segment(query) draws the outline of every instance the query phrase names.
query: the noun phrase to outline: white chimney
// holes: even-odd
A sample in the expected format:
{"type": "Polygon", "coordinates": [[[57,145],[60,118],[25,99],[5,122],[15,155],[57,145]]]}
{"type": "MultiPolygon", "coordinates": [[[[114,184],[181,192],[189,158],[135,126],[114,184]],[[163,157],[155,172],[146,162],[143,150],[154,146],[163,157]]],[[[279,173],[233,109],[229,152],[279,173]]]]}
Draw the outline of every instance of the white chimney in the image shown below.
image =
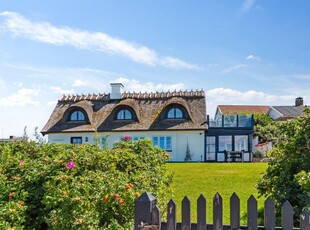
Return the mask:
{"type": "Polygon", "coordinates": [[[124,87],[122,83],[112,83],[110,84],[111,86],[111,90],[110,99],[120,99],[123,92],[123,89],[124,87]]]}

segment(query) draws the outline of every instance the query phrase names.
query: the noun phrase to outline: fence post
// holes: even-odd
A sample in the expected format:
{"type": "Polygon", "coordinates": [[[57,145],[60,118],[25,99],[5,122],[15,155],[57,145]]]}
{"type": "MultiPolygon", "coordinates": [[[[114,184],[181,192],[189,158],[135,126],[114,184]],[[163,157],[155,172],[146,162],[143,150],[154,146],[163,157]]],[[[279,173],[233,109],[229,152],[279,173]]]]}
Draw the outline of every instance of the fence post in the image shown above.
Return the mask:
{"type": "Polygon", "coordinates": [[[172,199],[168,202],[167,209],[167,230],[175,230],[176,228],[176,223],[177,225],[176,218],[176,204],[174,200],[172,199]]]}
{"type": "Polygon", "coordinates": [[[213,229],[216,230],[222,230],[223,228],[223,209],[222,198],[219,193],[216,193],[213,199],[213,229]]]}
{"type": "Polygon", "coordinates": [[[247,205],[247,218],[248,230],[257,230],[258,221],[257,220],[258,214],[258,210],[257,200],[253,197],[255,196],[251,195],[248,200],[247,205]]]}
{"type": "Polygon", "coordinates": [[[206,201],[205,197],[201,194],[198,199],[197,202],[197,230],[206,230],[206,201]]]}
{"type": "Polygon", "coordinates": [[[191,230],[191,223],[190,206],[190,201],[188,197],[186,196],[185,196],[182,201],[182,230],[191,230]]]}
{"type": "Polygon", "coordinates": [[[134,230],[139,230],[144,229],[144,226],[148,225],[152,225],[152,214],[154,213],[154,209],[156,205],[156,198],[149,193],[145,192],[139,197],[135,200],[134,213],[134,230]]]}
{"type": "Polygon", "coordinates": [[[240,199],[234,192],[230,198],[230,229],[232,230],[236,230],[240,228],[240,199]]]}
{"type": "Polygon", "coordinates": [[[268,197],[265,202],[264,207],[264,225],[266,230],[274,230],[275,228],[275,205],[273,200],[269,197],[268,197]]]}
{"type": "Polygon", "coordinates": [[[301,215],[301,219],[300,223],[301,222],[300,226],[301,230],[309,230],[310,228],[310,217],[309,212],[305,209],[304,209],[301,215]]]}
{"type": "Polygon", "coordinates": [[[282,229],[285,230],[289,230],[293,229],[293,208],[290,203],[291,202],[287,201],[282,205],[281,211],[282,217],[282,229]]]}

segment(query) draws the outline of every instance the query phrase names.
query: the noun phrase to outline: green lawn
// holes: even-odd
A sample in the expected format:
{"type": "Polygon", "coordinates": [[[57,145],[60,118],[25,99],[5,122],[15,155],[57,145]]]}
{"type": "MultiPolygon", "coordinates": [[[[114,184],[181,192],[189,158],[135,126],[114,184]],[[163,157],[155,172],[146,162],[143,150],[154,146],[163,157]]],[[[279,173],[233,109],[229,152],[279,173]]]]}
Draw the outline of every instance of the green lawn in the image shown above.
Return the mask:
{"type": "MultiPolygon", "coordinates": [[[[167,166],[168,171],[174,173],[174,178],[172,186],[173,190],[173,198],[177,204],[177,209],[178,221],[181,221],[181,202],[185,195],[187,195],[191,202],[191,218],[192,222],[196,222],[196,201],[200,194],[203,194],[207,200],[207,219],[208,223],[212,223],[212,200],[214,195],[219,192],[223,199],[224,204],[223,208],[224,216],[224,223],[229,224],[229,202],[231,194],[234,192],[239,196],[241,208],[241,218],[246,212],[248,199],[251,194],[258,199],[258,206],[259,208],[263,207],[265,198],[258,198],[258,194],[255,185],[267,167],[267,163],[169,163],[167,166]]],[[[246,218],[241,220],[241,224],[246,224],[246,218]]]]}

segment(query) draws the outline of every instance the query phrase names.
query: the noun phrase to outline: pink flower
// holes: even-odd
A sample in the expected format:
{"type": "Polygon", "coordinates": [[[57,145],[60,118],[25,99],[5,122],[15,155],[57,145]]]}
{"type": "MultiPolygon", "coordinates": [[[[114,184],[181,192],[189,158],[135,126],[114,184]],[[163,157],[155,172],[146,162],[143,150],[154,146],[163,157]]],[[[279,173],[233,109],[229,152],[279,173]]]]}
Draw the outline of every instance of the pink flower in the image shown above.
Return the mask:
{"type": "Polygon", "coordinates": [[[130,136],[124,136],[124,139],[125,141],[129,141],[131,139],[130,136]]]}
{"type": "Polygon", "coordinates": [[[74,167],[75,167],[75,163],[72,161],[71,161],[66,164],[66,168],[70,170],[71,169],[74,167]]]}
{"type": "Polygon", "coordinates": [[[19,166],[20,164],[21,166],[25,164],[25,161],[24,160],[20,160],[19,162],[19,166]]]}

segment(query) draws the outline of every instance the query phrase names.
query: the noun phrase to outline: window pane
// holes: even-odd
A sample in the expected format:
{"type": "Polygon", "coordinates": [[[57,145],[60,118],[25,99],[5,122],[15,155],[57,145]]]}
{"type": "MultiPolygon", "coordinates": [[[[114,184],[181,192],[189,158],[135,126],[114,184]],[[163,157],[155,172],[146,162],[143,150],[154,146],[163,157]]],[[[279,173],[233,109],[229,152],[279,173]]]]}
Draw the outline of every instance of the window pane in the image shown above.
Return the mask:
{"type": "Polygon", "coordinates": [[[77,111],[78,115],[78,118],[77,119],[81,121],[85,120],[85,116],[84,115],[81,111],[77,111]]]}
{"type": "Polygon", "coordinates": [[[153,146],[158,146],[158,137],[153,137],[153,146]]]}
{"type": "Polygon", "coordinates": [[[216,144],[215,139],[216,141],[215,136],[207,136],[206,141],[206,150],[207,160],[215,160],[215,142],[216,144]]]}
{"type": "Polygon", "coordinates": [[[171,137],[166,137],[166,150],[171,150],[172,149],[171,146],[171,137]]]}
{"type": "Polygon", "coordinates": [[[77,121],[78,119],[78,111],[74,111],[71,115],[70,120],[73,121],[77,121]]]}
{"type": "Polygon", "coordinates": [[[248,151],[248,136],[246,135],[237,135],[239,136],[235,136],[235,149],[236,151],[240,151],[245,150],[243,151],[248,151]]]}
{"type": "Polygon", "coordinates": [[[102,145],[105,145],[106,141],[106,138],[104,137],[103,136],[101,141],[102,145]]]}
{"type": "Polygon", "coordinates": [[[160,148],[165,149],[165,137],[160,137],[160,146],[159,144],[160,148]]]}
{"type": "Polygon", "coordinates": [[[124,110],[122,110],[118,112],[117,117],[118,120],[123,120],[124,118],[124,110]]]}
{"type": "Polygon", "coordinates": [[[125,119],[130,120],[132,119],[132,116],[130,111],[128,110],[124,110],[125,115],[125,119]]]}
{"type": "Polygon", "coordinates": [[[167,115],[167,118],[174,118],[174,109],[170,109],[167,115]]]}
{"type": "Polygon", "coordinates": [[[183,114],[181,110],[178,108],[174,108],[176,107],[172,108],[168,111],[167,118],[174,119],[178,119],[183,118],[183,114]]]}
{"type": "Polygon", "coordinates": [[[232,136],[219,136],[219,151],[224,151],[224,150],[228,151],[232,151],[232,136]]]}
{"type": "Polygon", "coordinates": [[[82,137],[72,137],[71,139],[71,143],[75,145],[82,144],[82,137]]]}
{"type": "Polygon", "coordinates": [[[252,120],[252,116],[250,115],[239,115],[238,117],[238,121],[239,127],[251,127],[252,120]]]}
{"type": "Polygon", "coordinates": [[[237,115],[224,115],[224,127],[236,127],[237,125],[237,115]]]}
{"type": "Polygon", "coordinates": [[[177,108],[175,110],[175,118],[182,118],[183,116],[183,114],[181,110],[177,108]]]}

